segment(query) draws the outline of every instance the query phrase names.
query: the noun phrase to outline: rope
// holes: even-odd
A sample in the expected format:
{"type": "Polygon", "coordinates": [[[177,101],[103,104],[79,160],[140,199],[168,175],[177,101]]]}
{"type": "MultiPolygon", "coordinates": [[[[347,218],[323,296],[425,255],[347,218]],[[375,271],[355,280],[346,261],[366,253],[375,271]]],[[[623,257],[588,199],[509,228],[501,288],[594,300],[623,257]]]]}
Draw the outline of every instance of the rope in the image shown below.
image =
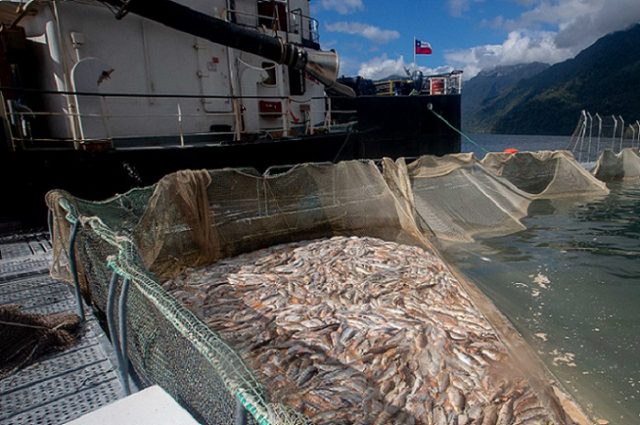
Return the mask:
{"type": "Polygon", "coordinates": [[[338,150],[332,162],[334,162],[335,163],[341,154],[344,148],[347,144],[351,136],[352,132],[350,130],[347,134],[343,143],[338,150]]]}
{"type": "Polygon", "coordinates": [[[277,67],[277,64],[274,64],[267,67],[261,67],[252,65],[246,62],[240,58],[238,57],[237,59],[241,64],[250,69],[257,71],[266,71],[274,69],[277,67]]]}
{"type": "Polygon", "coordinates": [[[32,325],[16,322],[9,322],[0,320],[0,324],[10,326],[29,328],[46,330],[49,331],[54,331],[58,329],[66,323],[63,322],[52,328],[46,327],[47,326],[32,325]]]}
{"type": "Polygon", "coordinates": [[[469,137],[450,123],[443,117],[433,110],[432,107],[427,108],[437,117],[441,120],[449,127],[475,146],[480,149],[486,153],[489,153],[490,151],[486,149],[479,144],[474,141],[469,137]]]}

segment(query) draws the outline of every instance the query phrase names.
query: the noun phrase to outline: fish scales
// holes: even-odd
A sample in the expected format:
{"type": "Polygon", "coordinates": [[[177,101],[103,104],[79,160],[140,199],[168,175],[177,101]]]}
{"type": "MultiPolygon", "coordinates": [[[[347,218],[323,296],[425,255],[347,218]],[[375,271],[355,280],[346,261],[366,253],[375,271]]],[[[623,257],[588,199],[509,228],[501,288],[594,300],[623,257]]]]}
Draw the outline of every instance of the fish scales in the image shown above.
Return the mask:
{"type": "Polygon", "coordinates": [[[440,258],[420,248],[366,237],[335,237],[280,245],[226,259],[202,268],[189,268],[163,285],[176,299],[192,311],[234,348],[267,388],[271,399],[300,411],[316,424],[347,423],[393,423],[426,424],[473,423],[481,424],[542,422],[553,423],[552,416],[526,381],[516,377],[509,379],[500,365],[511,359],[490,324],[479,311],[440,258]]]}

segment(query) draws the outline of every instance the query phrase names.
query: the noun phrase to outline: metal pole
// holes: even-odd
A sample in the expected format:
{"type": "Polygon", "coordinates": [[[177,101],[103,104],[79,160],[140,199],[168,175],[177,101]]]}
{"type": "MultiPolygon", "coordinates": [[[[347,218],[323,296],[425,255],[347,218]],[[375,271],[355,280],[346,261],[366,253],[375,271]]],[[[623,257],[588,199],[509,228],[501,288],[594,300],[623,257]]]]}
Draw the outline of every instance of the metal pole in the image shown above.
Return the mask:
{"type": "Polygon", "coordinates": [[[589,162],[591,161],[590,154],[591,145],[592,139],[592,135],[593,119],[590,113],[588,111],[587,114],[589,121],[589,138],[587,154],[587,160],[585,161],[589,162]]]}
{"type": "Polygon", "coordinates": [[[116,326],[114,313],[115,307],[115,295],[118,278],[118,274],[114,272],[109,283],[108,294],[106,309],[106,314],[109,336],[115,352],[118,365],[118,372],[120,380],[126,395],[130,395],[130,388],[125,366],[125,362],[123,358],[116,332],[116,326]]]}
{"type": "Polygon", "coordinates": [[[413,57],[414,69],[417,69],[416,49],[416,38],[414,35],[413,50],[413,57]]]}
{"type": "Polygon", "coordinates": [[[631,123],[629,126],[632,132],[632,138],[631,147],[633,147],[633,142],[635,139],[636,130],[635,129],[631,123]]]}
{"type": "Polygon", "coordinates": [[[622,150],[623,146],[624,128],[625,130],[624,123],[625,123],[622,117],[620,115],[619,118],[621,122],[621,126],[620,145],[620,153],[622,150]]]}
{"type": "Polygon", "coordinates": [[[583,148],[584,136],[586,132],[586,122],[587,118],[586,111],[582,109],[581,115],[582,123],[582,127],[580,133],[580,145],[578,153],[578,162],[581,163],[582,153],[583,148]]]}
{"type": "Polygon", "coordinates": [[[636,120],[636,122],[638,129],[638,138],[637,136],[638,147],[640,147],[640,121],[636,120]]]}
{"type": "Polygon", "coordinates": [[[53,217],[52,210],[50,209],[48,209],[47,214],[47,221],[49,234],[49,238],[52,243],[53,241],[53,217]]]}
{"type": "Polygon", "coordinates": [[[178,118],[178,126],[179,132],[180,146],[184,148],[185,144],[184,143],[184,138],[182,124],[182,115],[180,103],[177,104],[178,118]]]}
{"type": "Polygon", "coordinates": [[[599,123],[598,128],[597,148],[598,153],[600,153],[600,145],[602,129],[602,118],[598,115],[600,114],[596,113],[595,116],[598,120],[599,123]]]}
{"type": "Polygon", "coordinates": [[[75,255],[75,244],[78,231],[79,223],[77,219],[73,224],[71,229],[69,247],[69,265],[71,273],[73,278],[75,291],[76,303],[77,301],[78,314],[82,323],[85,319],[84,309],[78,277],[76,260],[75,255]]]}
{"type": "Polygon", "coordinates": [[[613,115],[611,116],[614,122],[613,134],[612,138],[611,147],[612,152],[615,152],[614,145],[615,145],[615,141],[617,128],[617,120],[615,116],[613,115]]]}

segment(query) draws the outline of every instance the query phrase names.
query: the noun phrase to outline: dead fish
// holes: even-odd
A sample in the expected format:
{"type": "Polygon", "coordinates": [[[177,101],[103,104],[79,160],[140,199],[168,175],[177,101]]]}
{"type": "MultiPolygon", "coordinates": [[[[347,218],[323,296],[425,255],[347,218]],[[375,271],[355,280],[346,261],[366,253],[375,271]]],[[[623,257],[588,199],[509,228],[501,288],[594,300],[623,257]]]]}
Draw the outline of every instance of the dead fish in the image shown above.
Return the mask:
{"type": "Polygon", "coordinates": [[[465,397],[458,389],[453,386],[449,386],[447,390],[447,396],[450,403],[458,414],[462,413],[464,411],[466,400],[465,402],[465,397]]]}
{"type": "Polygon", "coordinates": [[[271,400],[302,412],[315,424],[352,423],[464,425],[469,423],[486,425],[507,424],[547,418],[538,398],[526,382],[512,377],[499,367],[509,360],[506,348],[443,261],[432,253],[423,249],[365,237],[334,237],[276,246],[231,258],[200,268],[192,268],[163,284],[164,288],[199,317],[229,345],[233,348],[260,379],[271,400]]]}
{"type": "Polygon", "coordinates": [[[481,424],[482,425],[495,425],[497,424],[498,416],[498,408],[495,404],[491,404],[487,406],[483,412],[483,418],[481,424]]]}
{"type": "Polygon", "coordinates": [[[513,399],[511,399],[502,405],[498,414],[498,418],[496,424],[497,425],[511,425],[513,422],[513,399]]]}

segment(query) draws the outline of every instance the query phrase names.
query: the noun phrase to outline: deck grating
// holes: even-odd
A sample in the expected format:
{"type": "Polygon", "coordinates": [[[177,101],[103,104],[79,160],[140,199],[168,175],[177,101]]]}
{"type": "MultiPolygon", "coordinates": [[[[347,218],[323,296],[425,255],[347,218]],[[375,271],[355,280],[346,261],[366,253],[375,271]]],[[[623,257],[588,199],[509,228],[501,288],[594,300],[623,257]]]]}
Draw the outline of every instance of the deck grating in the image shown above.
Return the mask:
{"type": "MultiPolygon", "coordinates": [[[[0,381],[0,425],[45,424],[53,425],[65,423],[123,397],[124,392],[118,379],[109,342],[94,316],[85,308],[88,315],[82,329],[78,344],[63,352],[52,354],[40,359],[35,363],[14,373],[0,381]]],[[[20,304],[28,312],[47,314],[64,311],[76,312],[76,304],[72,289],[69,285],[52,279],[47,272],[51,258],[51,244],[43,233],[0,238],[0,304],[20,304]]]]}

